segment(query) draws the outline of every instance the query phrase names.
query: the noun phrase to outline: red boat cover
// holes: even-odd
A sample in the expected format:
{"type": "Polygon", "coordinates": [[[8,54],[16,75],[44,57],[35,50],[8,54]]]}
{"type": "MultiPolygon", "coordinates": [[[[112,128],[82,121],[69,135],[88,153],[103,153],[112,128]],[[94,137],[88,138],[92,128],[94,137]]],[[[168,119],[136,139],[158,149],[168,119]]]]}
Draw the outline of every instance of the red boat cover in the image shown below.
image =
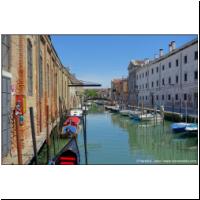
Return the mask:
{"type": "Polygon", "coordinates": [[[80,121],[79,117],[75,116],[69,116],[71,117],[67,117],[67,119],[64,123],[64,125],[68,125],[69,124],[74,125],[72,124],[76,125],[80,123],[80,121]]]}

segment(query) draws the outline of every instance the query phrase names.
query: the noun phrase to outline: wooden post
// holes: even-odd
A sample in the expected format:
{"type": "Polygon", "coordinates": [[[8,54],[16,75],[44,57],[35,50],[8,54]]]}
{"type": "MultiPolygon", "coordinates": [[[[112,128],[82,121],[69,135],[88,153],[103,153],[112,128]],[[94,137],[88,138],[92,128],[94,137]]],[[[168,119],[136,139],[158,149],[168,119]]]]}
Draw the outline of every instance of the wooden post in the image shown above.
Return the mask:
{"type": "Polygon", "coordinates": [[[156,110],[154,105],[154,127],[156,123],[156,116],[155,118],[156,110]]]}
{"type": "MultiPolygon", "coordinates": [[[[60,134],[59,129],[59,125],[60,121],[58,124],[58,117],[60,116],[59,113],[56,120],[57,128],[56,126],[57,130],[56,138],[57,140],[57,147],[59,150],[59,140],[60,134]]],[[[61,116],[60,119],[61,121],[61,116]]]]}
{"type": "Polygon", "coordinates": [[[87,137],[86,133],[87,135],[86,130],[86,122],[87,124],[86,119],[86,113],[84,113],[83,116],[83,126],[84,140],[85,154],[85,160],[86,166],[88,164],[87,153],[87,137]]]}
{"type": "Polygon", "coordinates": [[[160,106],[160,112],[162,116],[163,124],[163,128],[164,126],[164,106],[160,106]]]}
{"type": "Polygon", "coordinates": [[[21,138],[19,134],[19,121],[18,123],[19,118],[16,114],[15,116],[16,128],[16,133],[17,147],[18,162],[19,165],[22,165],[23,164],[22,157],[22,149],[21,138]]]}
{"type": "Polygon", "coordinates": [[[186,124],[187,122],[187,99],[185,102],[186,115],[185,118],[186,116],[186,124]]]}
{"type": "Polygon", "coordinates": [[[157,105],[155,108],[155,112],[156,122],[157,125],[157,105]]]}
{"type": "Polygon", "coordinates": [[[53,124],[54,126],[55,119],[53,119],[52,122],[52,131],[53,137],[52,135],[53,139],[53,145],[54,155],[54,157],[56,153],[55,146],[55,134],[53,124]]]}
{"type": "Polygon", "coordinates": [[[50,145],[49,130],[49,108],[47,104],[46,109],[46,128],[47,126],[46,138],[47,152],[47,164],[50,158],[49,145],[50,145]]]}
{"type": "Polygon", "coordinates": [[[142,102],[142,116],[144,114],[144,110],[143,99],[142,102]]]}
{"type": "Polygon", "coordinates": [[[31,124],[32,136],[33,148],[34,152],[35,164],[39,163],[38,162],[37,157],[37,149],[36,138],[35,133],[34,120],[33,107],[31,107],[29,108],[30,112],[30,118],[31,124]]]}

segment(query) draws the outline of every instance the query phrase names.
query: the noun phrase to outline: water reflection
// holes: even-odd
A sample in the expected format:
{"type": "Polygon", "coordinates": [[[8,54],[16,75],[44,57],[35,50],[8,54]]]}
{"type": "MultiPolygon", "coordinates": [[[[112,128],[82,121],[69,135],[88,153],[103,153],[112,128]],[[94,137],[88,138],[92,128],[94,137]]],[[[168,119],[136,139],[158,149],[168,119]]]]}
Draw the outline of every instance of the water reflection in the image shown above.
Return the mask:
{"type": "MultiPolygon", "coordinates": [[[[113,114],[104,110],[103,106],[99,106],[93,105],[90,109],[87,116],[87,138],[88,160],[88,164],[197,164],[197,137],[188,138],[180,134],[172,134],[170,127],[170,122],[166,121],[163,123],[145,123],[135,122],[128,117],[121,116],[120,114],[113,114]]],[[[50,157],[52,157],[66,144],[67,140],[61,140],[57,138],[53,138],[52,134],[50,149],[50,157]]],[[[81,156],[81,164],[85,164],[84,143],[82,129],[78,137],[78,144],[81,156]]],[[[40,164],[46,164],[47,160],[47,149],[45,145],[39,156],[40,160],[40,164]]]]}
{"type": "Polygon", "coordinates": [[[137,157],[136,162],[150,164],[197,164],[197,137],[193,138],[189,138],[185,137],[183,139],[180,135],[172,134],[170,127],[170,122],[165,121],[164,125],[161,123],[147,122],[149,123],[134,122],[130,119],[126,117],[121,116],[118,114],[112,114],[111,117],[113,124],[117,125],[121,128],[127,131],[128,135],[128,141],[130,148],[132,154],[137,157]]]}

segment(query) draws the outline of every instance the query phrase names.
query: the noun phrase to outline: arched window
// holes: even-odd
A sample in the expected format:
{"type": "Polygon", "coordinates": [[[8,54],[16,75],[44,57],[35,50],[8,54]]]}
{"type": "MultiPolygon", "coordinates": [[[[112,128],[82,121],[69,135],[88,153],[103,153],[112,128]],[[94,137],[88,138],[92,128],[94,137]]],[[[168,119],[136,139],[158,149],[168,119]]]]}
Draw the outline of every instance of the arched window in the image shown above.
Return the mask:
{"type": "Polygon", "coordinates": [[[40,50],[39,63],[39,72],[38,70],[39,74],[39,96],[40,98],[43,97],[43,60],[42,53],[40,50]]]}
{"type": "Polygon", "coordinates": [[[32,45],[30,40],[27,40],[27,56],[28,72],[27,74],[28,78],[27,76],[28,82],[28,95],[31,96],[33,95],[33,71],[32,54],[33,50],[32,52],[32,45]]]}
{"type": "Polygon", "coordinates": [[[50,91],[49,86],[50,73],[49,64],[47,64],[47,75],[46,73],[47,81],[46,79],[47,83],[47,92],[49,98],[49,89],[50,91]]]}

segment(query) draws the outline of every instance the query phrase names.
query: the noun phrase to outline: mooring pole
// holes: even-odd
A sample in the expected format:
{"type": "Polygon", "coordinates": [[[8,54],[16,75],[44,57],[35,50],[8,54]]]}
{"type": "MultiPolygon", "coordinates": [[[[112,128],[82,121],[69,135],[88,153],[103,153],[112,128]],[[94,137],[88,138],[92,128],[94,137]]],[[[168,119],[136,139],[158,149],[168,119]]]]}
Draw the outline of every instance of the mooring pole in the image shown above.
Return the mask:
{"type": "Polygon", "coordinates": [[[36,138],[35,133],[34,120],[33,107],[31,107],[29,108],[30,112],[31,126],[32,133],[32,137],[33,147],[34,152],[35,164],[39,163],[38,162],[37,155],[37,151],[36,138]]]}
{"type": "MultiPolygon", "coordinates": [[[[57,130],[53,128],[53,125],[52,127],[53,135],[53,145],[54,155],[54,157],[56,153],[55,144],[55,130],[57,130]]],[[[55,119],[54,118],[52,125],[54,124],[55,123],[55,119]]]]}
{"type": "Polygon", "coordinates": [[[61,122],[61,114],[58,113],[56,121],[57,126],[56,124],[57,130],[57,135],[56,133],[57,137],[57,148],[59,151],[59,144],[60,140],[59,142],[60,133],[59,126],[61,122]]]}
{"type": "Polygon", "coordinates": [[[46,109],[46,128],[47,126],[46,138],[47,152],[47,164],[50,158],[49,147],[50,143],[49,136],[49,108],[47,104],[46,109]]]}
{"type": "Polygon", "coordinates": [[[19,118],[16,114],[15,116],[16,128],[16,133],[17,147],[18,162],[19,165],[22,165],[23,164],[22,157],[22,149],[21,138],[19,134],[19,121],[18,123],[19,118]]]}
{"type": "Polygon", "coordinates": [[[84,119],[83,122],[84,120],[84,130],[83,128],[84,132],[84,140],[85,154],[85,160],[86,166],[88,164],[87,153],[87,137],[86,124],[87,123],[86,119],[86,115],[85,110],[83,115],[84,119]]]}

